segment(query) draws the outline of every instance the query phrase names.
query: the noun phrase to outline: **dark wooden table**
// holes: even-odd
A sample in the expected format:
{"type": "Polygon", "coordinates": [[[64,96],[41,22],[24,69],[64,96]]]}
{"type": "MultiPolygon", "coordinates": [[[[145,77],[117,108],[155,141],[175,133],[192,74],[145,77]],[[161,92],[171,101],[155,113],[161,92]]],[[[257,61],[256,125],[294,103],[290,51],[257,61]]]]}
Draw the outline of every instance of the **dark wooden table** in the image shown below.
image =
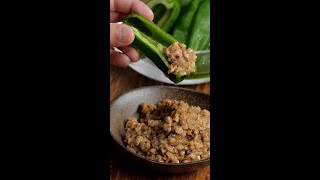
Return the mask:
{"type": "MultiPolygon", "coordinates": [[[[110,161],[110,180],[154,180],[158,179],[173,180],[206,180],[210,179],[210,166],[204,168],[198,171],[188,173],[180,174],[176,174],[164,173],[153,171],[148,170],[131,161],[124,157],[122,153],[115,148],[111,148],[110,161]]],[[[112,66],[110,68],[110,102],[119,95],[124,92],[138,87],[158,85],[175,86],[163,83],[152,80],[139,74],[130,68],[123,68],[112,66]]],[[[210,83],[205,83],[203,84],[195,85],[179,86],[186,88],[195,90],[203,92],[210,94],[210,83]]],[[[110,140],[110,146],[113,147],[116,145],[110,140]]]]}

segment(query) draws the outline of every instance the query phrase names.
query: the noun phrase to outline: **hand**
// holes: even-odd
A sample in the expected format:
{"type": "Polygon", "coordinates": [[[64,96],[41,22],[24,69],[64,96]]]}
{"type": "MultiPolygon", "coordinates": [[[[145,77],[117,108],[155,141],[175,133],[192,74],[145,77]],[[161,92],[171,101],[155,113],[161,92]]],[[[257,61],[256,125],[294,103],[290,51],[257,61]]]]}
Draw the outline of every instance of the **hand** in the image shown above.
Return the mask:
{"type": "Polygon", "coordinates": [[[134,34],[132,28],[124,24],[115,24],[113,23],[122,21],[125,16],[129,14],[134,12],[142,15],[151,21],[152,21],[154,16],[152,10],[145,4],[139,0],[110,0],[110,59],[110,64],[117,66],[124,67],[128,66],[130,62],[134,62],[138,61],[140,57],[138,52],[134,48],[129,46],[134,40],[134,34]],[[111,48],[116,47],[124,53],[116,52],[111,48]]]}

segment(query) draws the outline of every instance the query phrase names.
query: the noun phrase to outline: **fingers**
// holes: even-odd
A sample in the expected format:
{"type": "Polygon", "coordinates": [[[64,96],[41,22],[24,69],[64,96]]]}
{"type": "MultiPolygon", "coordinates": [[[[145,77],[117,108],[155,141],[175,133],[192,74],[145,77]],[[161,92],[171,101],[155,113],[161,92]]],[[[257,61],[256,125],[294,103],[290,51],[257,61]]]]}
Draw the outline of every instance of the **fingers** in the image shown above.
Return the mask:
{"type": "Polygon", "coordinates": [[[131,61],[129,57],[126,55],[121,53],[115,52],[116,51],[110,49],[110,64],[121,67],[125,67],[128,66],[131,61]]]}
{"type": "Polygon", "coordinates": [[[111,23],[120,22],[123,20],[126,15],[126,14],[121,13],[117,12],[110,12],[110,21],[111,23]]]}
{"type": "MultiPolygon", "coordinates": [[[[134,40],[134,34],[132,29],[128,26],[124,24],[114,24],[110,23],[110,47],[116,47],[122,50],[123,53],[119,53],[114,51],[115,50],[110,49],[110,64],[117,66],[124,67],[128,66],[130,62],[135,62],[139,60],[140,56],[138,52],[133,48],[129,46],[134,40]]],[[[153,20],[154,16],[152,11],[146,4],[139,0],[110,0],[110,22],[118,22],[122,21],[127,14],[133,13],[137,13],[145,17],[151,21],[153,20]]]]}
{"type": "Polygon", "coordinates": [[[128,46],[121,48],[122,52],[128,56],[132,62],[135,62],[139,60],[140,56],[136,49],[132,47],[128,46]]]}
{"type": "Polygon", "coordinates": [[[152,10],[144,3],[139,0],[120,0],[122,1],[116,0],[110,0],[110,12],[118,12],[126,14],[129,14],[134,12],[139,14],[145,17],[151,21],[152,21],[154,16],[152,10]]]}
{"type": "Polygon", "coordinates": [[[125,67],[129,65],[129,63],[138,61],[140,57],[139,53],[134,48],[127,46],[128,47],[124,47],[120,48],[122,52],[122,53],[114,51],[115,50],[110,49],[110,64],[121,67],[125,67]]]}
{"type": "Polygon", "coordinates": [[[131,12],[134,12],[139,14],[145,17],[151,21],[153,20],[154,16],[154,15],[151,9],[144,3],[138,0],[134,0],[134,2],[132,4],[131,12]]]}
{"type": "Polygon", "coordinates": [[[134,38],[134,34],[132,29],[128,26],[124,24],[110,24],[110,47],[122,47],[130,45],[133,42],[134,38]]]}

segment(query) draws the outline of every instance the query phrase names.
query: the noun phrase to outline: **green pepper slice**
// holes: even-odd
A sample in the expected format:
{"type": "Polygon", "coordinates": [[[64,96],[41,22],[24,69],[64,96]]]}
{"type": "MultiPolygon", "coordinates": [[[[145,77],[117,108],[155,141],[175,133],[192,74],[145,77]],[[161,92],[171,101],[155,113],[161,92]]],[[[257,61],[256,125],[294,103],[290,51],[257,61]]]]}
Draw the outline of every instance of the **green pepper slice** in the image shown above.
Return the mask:
{"type": "Polygon", "coordinates": [[[179,16],[181,8],[179,3],[175,0],[151,0],[147,2],[148,7],[152,10],[154,14],[154,18],[153,22],[159,26],[162,29],[167,32],[169,32],[173,27],[175,23],[179,16]]]}
{"type": "Polygon", "coordinates": [[[204,0],[199,6],[192,21],[191,34],[188,42],[187,43],[188,47],[196,51],[201,50],[205,50],[210,48],[210,0],[204,0]]]}
{"type": "Polygon", "coordinates": [[[182,6],[187,6],[193,1],[191,0],[177,0],[181,7],[182,6]]]}
{"type": "Polygon", "coordinates": [[[192,19],[197,10],[200,0],[193,0],[189,5],[185,7],[181,13],[173,30],[173,37],[177,39],[179,41],[183,43],[186,43],[188,39],[189,30],[192,19]]]}
{"type": "Polygon", "coordinates": [[[195,64],[197,68],[197,72],[196,73],[187,75],[185,79],[193,79],[206,78],[210,76],[210,51],[204,51],[204,53],[198,53],[197,55],[197,59],[196,64],[195,64]]]}
{"type": "Polygon", "coordinates": [[[170,66],[166,56],[163,52],[163,48],[168,47],[178,41],[171,36],[171,35],[164,31],[154,23],[148,20],[139,14],[134,13],[129,15],[124,19],[124,23],[130,26],[133,30],[135,35],[135,39],[131,45],[142,53],[146,56],[174,83],[178,83],[184,80],[186,76],[190,76],[193,72],[184,76],[181,76],[177,73],[172,73],[168,74],[168,70],[170,66]]]}

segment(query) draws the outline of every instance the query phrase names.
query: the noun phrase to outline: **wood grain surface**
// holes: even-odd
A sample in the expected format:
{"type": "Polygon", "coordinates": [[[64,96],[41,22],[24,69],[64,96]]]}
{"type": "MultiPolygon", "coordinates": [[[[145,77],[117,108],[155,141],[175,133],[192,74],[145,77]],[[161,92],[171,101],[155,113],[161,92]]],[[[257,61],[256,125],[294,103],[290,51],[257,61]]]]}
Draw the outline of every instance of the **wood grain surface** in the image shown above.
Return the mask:
{"type": "MultiPolygon", "coordinates": [[[[170,180],[206,180],[210,179],[210,166],[204,168],[198,171],[188,173],[178,174],[174,174],[151,171],[141,167],[139,165],[123,156],[122,152],[115,148],[111,148],[110,161],[110,180],[155,180],[159,179],[170,180]]],[[[110,102],[114,99],[119,95],[131,89],[146,86],[162,85],[165,86],[175,86],[155,81],[141,75],[136,72],[129,67],[123,68],[112,66],[110,68],[110,102]]],[[[203,84],[195,85],[179,86],[181,87],[191,89],[210,94],[210,83],[205,83],[203,84]]],[[[110,144],[108,145],[111,147],[115,147],[114,143],[110,138],[109,140],[110,144]]]]}

